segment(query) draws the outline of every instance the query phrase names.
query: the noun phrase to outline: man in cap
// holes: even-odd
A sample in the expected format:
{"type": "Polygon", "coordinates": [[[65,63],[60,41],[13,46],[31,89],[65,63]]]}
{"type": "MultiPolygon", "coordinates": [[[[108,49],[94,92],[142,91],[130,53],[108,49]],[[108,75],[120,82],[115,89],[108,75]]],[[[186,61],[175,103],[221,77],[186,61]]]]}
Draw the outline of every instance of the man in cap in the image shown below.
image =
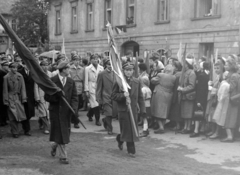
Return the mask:
{"type": "Polygon", "coordinates": [[[101,126],[100,119],[100,113],[99,104],[96,100],[96,85],[98,74],[104,70],[102,66],[100,66],[98,62],[99,56],[97,55],[91,55],[90,59],[91,63],[88,67],[85,68],[85,80],[84,88],[87,98],[89,99],[90,107],[89,114],[88,112],[89,121],[92,121],[92,117],[94,113],[95,115],[96,123],[94,123],[98,126],[101,126]]]}
{"type": "Polygon", "coordinates": [[[7,106],[3,104],[3,84],[4,76],[7,75],[8,71],[9,73],[9,62],[7,61],[3,61],[1,64],[2,69],[0,69],[0,107],[1,111],[0,116],[0,126],[4,126],[7,125],[7,106]]]}
{"type": "Polygon", "coordinates": [[[64,164],[68,164],[69,162],[67,158],[67,153],[64,146],[70,142],[71,119],[71,117],[75,119],[78,117],[74,115],[73,115],[70,109],[69,108],[61,98],[62,95],[64,95],[67,101],[73,109],[77,116],[78,104],[78,99],[77,92],[74,80],[73,80],[67,76],[69,76],[70,67],[67,61],[62,61],[64,62],[60,62],[57,68],[59,71],[59,73],[50,79],[62,90],[61,93],[57,93],[53,95],[51,95],[45,94],[45,100],[49,102],[50,104],[49,108],[51,128],[50,133],[50,141],[53,142],[52,147],[51,154],[53,157],[57,154],[56,153],[57,148],[59,148],[60,158],[60,162],[64,164]]]}
{"type": "Polygon", "coordinates": [[[120,131],[121,133],[117,135],[116,140],[117,140],[119,149],[122,150],[123,148],[123,143],[126,142],[127,144],[127,150],[130,157],[135,157],[135,146],[134,142],[139,141],[138,134],[137,136],[135,132],[133,132],[133,125],[137,126],[137,120],[138,116],[137,111],[138,111],[137,106],[138,103],[139,107],[141,116],[142,115],[146,115],[146,111],[143,96],[141,89],[141,84],[139,79],[133,77],[134,69],[134,65],[128,62],[124,64],[123,65],[123,72],[126,80],[131,89],[128,89],[128,93],[121,90],[117,82],[114,83],[112,95],[112,99],[116,101],[118,106],[118,114],[120,126],[120,131]],[[131,123],[130,114],[128,109],[128,105],[132,106],[131,107],[135,123],[131,123]]]}
{"type": "MultiPolygon", "coordinates": [[[[26,116],[23,103],[26,103],[27,101],[26,91],[25,86],[24,80],[21,74],[17,72],[17,68],[18,64],[14,62],[9,64],[10,71],[5,77],[4,75],[3,92],[3,101],[4,105],[8,106],[8,114],[9,122],[11,129],[12,136],[17,139],[19,136],[18,123],[27,119],[26,116]]],[[[28,131],[24,130],[25,134],[28,131]]],[[[23,129],[25,129],[24,126],[23,129]]]]}
{"type": "MultiPolygon", "coordinates": [[[[22,121],[22,125],[23,129],[25,132],[24,134],[28,136],[31,136],[30,131],[31,130],[30,123],[30,119],[35,116],[35,107],[34,90],[34,83],[35,83],[33,79],[32,78],[31,73],[28,69],[24,62],[20,61],[18,63],[18,71],[23,77],[26,89],[27,101],[27,103],[24,103],[24,107],[27,118],[27,120],[22,121]]],[[[18,57],[18,61],[19,60],[22,58],[18,57]]]]}
{"type": "Polygon", "coordinates": [[[107,57],[103,60],[103,64],[105,69],[104,71],[99,73],[97,80],[96,99],[99,104],[102,105],[105,118],[102,119],[104,128],[107,130],[109,135],[112,135],[112,125],[113,107],[113,102],[111,98],[112,91],[113,87],[114,79],[114,74],[111,66],[110,61],[107,57]]]}
{"type": "MultiPolygon", "coordinates": [[[[77,91],[78,99],[79,103],[78,106],[78,110],[83,107],[83,98],[82,94],[83,90],[84,71],[84,68],[79,65],[79,60],[78,55],[74,55],[72,58],[73,65],[71,65],[70,70],[70,76],[75,82],[76,87],[77,91]]],[[[79,126],[78,125],[74,125],[75,128],[79,128],[79,126]]]]}

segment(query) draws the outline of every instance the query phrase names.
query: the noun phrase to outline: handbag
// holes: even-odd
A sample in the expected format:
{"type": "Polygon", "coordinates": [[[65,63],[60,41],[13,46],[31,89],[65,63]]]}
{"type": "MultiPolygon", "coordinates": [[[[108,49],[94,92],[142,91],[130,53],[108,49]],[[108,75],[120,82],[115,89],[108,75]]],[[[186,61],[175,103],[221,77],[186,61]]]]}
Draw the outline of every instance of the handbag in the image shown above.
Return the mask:
{"type": "Polygon", "coordinates": [[[186,94],[186,99],[189,100],[195,100],[196,96],[196,92],[194,91],[186,94]]]}
{"type": "Polygon", "coordinates": [[[194,112],[194,118],[203,118],[204,116],[204,112],[202,106],[201,106],[196,110],[194,112]]]}
{"type": "Polygon", "coordinates": [[[231,97],[230,96],[230,101],[231,103],[236,105],[239,104],[240,104],[240,94],[237,94],[235,95],[231,97]]]}

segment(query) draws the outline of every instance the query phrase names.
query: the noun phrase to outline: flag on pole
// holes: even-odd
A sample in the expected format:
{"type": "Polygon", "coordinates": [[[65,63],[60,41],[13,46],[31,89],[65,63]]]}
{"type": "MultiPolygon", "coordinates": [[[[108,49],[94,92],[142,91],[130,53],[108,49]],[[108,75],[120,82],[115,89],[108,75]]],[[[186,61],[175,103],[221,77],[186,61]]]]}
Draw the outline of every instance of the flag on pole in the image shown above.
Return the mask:
{"type": "Polygon", "coordinates": [[[44,72],[35,58],[30,51],[19,38],[11,28],[7,22],[6,22],[4,18],[0,13],[0,22],[4,28],[6,32],[11,39],[14,43],[15,48],[19,55],[22,59],[28,68],[31,73],[33,79],[46,94],[52,95],[61,90],[60,89],[60,88],[55,85],[50,79],[46,73],[44,72]]]}
{"type": "MultiPolygon", "coordinates": [[[[110,23],[108,23],[107,26],[107,36],[110,49],[109,54],[110,61],[112,68],[112,69],[116,76],[116,81],[121,91],[128,92],[128,87],[130,90],[130,87],[126,81],[124,75],[122,71],[122,63],[118,52],[116,43],[114,37],[112,27],[110,23]]],[[[128,108],[130,118],[132,129],[132,134],[137,137],[139,136],[135,121],[135,119],[134,119],[131,107],[131,104],[126,104],[128,108]]]]}
{"type": "Polygon", "coordinates": [[[62,54],[66,55],[65,48],[65,41],[63,36],[63,39],[61,51],[62,54]]]}
{"type": "Polygon", "coordinates": [[[179,48],[179,49],[177,53],[177,57],[179,62],[182,63],[182,43],[180,41],[179,48]]]}

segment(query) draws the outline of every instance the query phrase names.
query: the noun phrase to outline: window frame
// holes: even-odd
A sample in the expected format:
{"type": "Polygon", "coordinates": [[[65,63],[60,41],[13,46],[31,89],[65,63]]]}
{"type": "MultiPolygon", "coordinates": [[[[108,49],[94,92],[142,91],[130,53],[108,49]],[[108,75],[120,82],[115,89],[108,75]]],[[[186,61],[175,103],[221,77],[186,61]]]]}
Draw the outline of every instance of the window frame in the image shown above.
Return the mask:
{"type": "Polygon", "coordinates": [[[156,20],[155,24],[166,24],[170,23],[170,0],[157,0],[157,22],[156,20]],[[165,1],[165,4],[167,4],[167,9],[165,13],[166,14],[166,18],[167,19],[163,20],[160,18],[161,10],[161,2],[164,1],[165,1]]]}
{"type": "Polygon", "coordinates": [[[136,0],[134,0],[134,2],[135,3],[131,4],[130,3],[131,0],[126,0],[126,27],[136,27],[136,13],[137,15],[136,10],[137,5],[136,0]],[[129,13],[129,8],[132,7],[134,8],[134,10],[133,23],[128,23],[129,13]]]}
{"type": "Polygon", "coordinates": [[[61,13],[62,15],[61,10],[61,4],[57,5],[55,7],[55,35],[61,35],[62,33],[62,20],[61,13]],[[57,15],[59,11],[59,17],[58,19],[57,15]]]}
{"type": "Polygon", "coordinates": [[[113,0],[104,0],[104,28],[106,28],[107,22],[107,18],[108,20],[107,15],[108,11],[112,12],[111,13],[111,21],[109,21],[113,27],[113,0]],[[110,8],[107,8],[107,1],[111,1],[111,3],[110,8]]]}
{"type": "Polygon", "coordinates": [[[71,1],[71,32],[72,34],[77,33],[78,33],[78,23],[79,25],[78,20],[78,1],[76,0],[75,1],[71,1]],[[74,12],[73,14],[74,10],[75,8],[75,15],[74,15],[74,12]],[[75,24],[74,25],[74,21],[75,19],[76,24],[75,22],[75,24]],[[73,18],[75,17],[74,16],[76,17],[76,19],[73,18]]]}
{"type": "Polygon", "coordinates": [[[11,27],[16,33],[17,29],[17,19],[12,19],[11,22],[11,27]]]}
{"type": "Polygon", "coordinates": [[[93,32],[94,30],[94,2],[93,1],[91,2],[87,2],[86,5],[86,28],[85,32],[93,32]],[[89,18],[90,12],[89,14],[88,7],[90,5],[92,5],[92,11],[91,12],[92,16],[91,20],[92,18],[91,24],[92,28],[89,28],[89,18]]]}
{"type": "MultiPolygon", "coordinates": [[[[194,5],[193,18],[190,20],[194,21],[197,20],[212,19],[221,18],[221,0],[216,0],[217,2],[217,13],[210,16],[198,16],[197,13],[197,9],[201,7],[198,7],[198,1],[200,0],[194,0],[194,5]]],[[[215,0],[212,0],[212,4],[213,2],[215,0]]]]}

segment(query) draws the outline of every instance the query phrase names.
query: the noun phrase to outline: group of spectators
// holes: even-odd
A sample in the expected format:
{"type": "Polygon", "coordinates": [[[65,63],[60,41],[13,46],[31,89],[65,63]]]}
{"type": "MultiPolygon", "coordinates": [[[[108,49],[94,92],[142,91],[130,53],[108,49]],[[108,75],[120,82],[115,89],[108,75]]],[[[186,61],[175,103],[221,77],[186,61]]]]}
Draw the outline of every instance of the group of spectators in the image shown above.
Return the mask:
{"type": "Polygon", "coordinates": [[[147,111],[147,117],[145,116],[139,118],[139,125],[144,127],[141,136],[147,136],[149,132],[148,128],[153,128],[155,134],[163,134],[166,130],[166,126],[178,133],[185,134],[189,134],[191,138],[200,136],[202,134],[212,139],[220,138],[222,142],[233,142],[235,138],[239,133],[240,119],[239,115],[240,97],[240,79],[238,63],[238,57],[233,54],[225,58],[220,56],[214,61],[209,60],[205,57],[201,57],[200,59],[196,59],[191,55],[187,57],[183,63],[174,58],[169,58],[166,66],[161,61],[160,57],[153,55],[150,59],[150,71],[148,75],[147,70],[147,66],[141,58],[139,62],[139,77],[142,81],[143,85],[142,91],[145,99],[145,103],[147,111]]]}

